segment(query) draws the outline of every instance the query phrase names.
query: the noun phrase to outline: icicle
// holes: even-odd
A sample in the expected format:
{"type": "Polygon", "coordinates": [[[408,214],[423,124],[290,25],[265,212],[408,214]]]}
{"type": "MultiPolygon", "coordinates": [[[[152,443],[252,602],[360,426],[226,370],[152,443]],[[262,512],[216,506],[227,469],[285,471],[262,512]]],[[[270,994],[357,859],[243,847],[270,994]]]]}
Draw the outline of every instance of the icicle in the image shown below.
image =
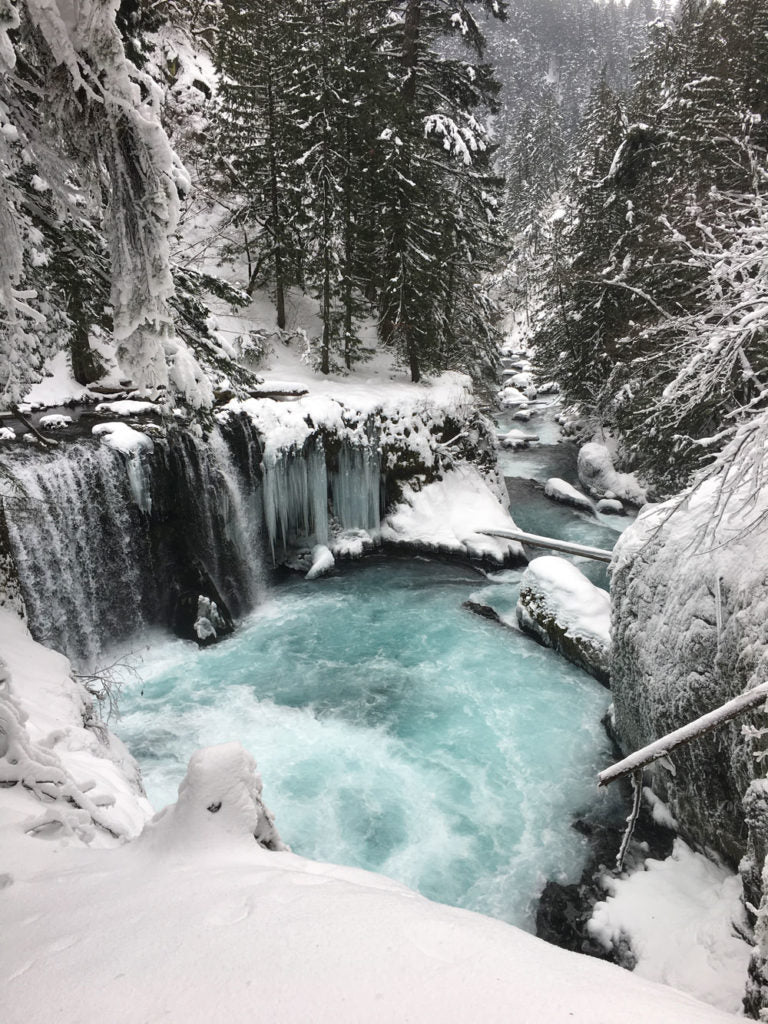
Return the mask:
{"type": "Polygon", "coordinates": [[[338,471],[333,475],[331,483],[334,513],[343,529],[375,529],[380,525],[381,509],[380,457],[378,451],[367,447],[354,447],[345,443],[339,452],[338,471]]]}
{"type": "Polygon", "coordinates": [[[308,545],[328,543],[328,483],[324,450],[317,441],[306,453],[284,452],[263,463],[264,486],[263,491],[264,517],[273,558],[278,543],[284,551],[289,544],[298,542],[308,545]]]}

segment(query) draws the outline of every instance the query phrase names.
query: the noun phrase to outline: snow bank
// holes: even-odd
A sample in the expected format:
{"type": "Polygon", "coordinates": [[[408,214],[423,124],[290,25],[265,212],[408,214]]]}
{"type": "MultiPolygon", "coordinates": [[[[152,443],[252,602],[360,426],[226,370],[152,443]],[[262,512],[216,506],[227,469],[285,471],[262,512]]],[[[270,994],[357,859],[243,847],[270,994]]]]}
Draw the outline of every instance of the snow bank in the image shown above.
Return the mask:
{"type": "Polygon", "coordinates": [[[516,611],[520,627],[546,646],[551,646],[569,660],[583,668],[607,686],[610,673],[610,599],[608,594],[591,583],[575,565],[558,556],[542,556],[531,561],[522,577],[519,600],[516,611]]]}
{"type": "Polygon", "coordinates": [[[590,933],[608,949],[629,942],[631,953],[636,961],[635,974],[670,985],[732,1013],[739,1013],[744,992],[746,973],[751,947],[741,936],[749,931],[741,898],[741,884],[738,876],[689,848],[681,839],[676,839],[671,856],[662,861],[651,859],[645,861],[644,869],[623,878],[605,877],[603,883],[610,893],[606,900],[597,904],[588,926],[590,933]]]}
{"type": "Polygon", "coordinates": [[[77,840],[100,846],[114,844],[115,837],[136,836],[152,812],[140,785],[137,765],[120,740],[83,724],[93,719],[92,699],[81,685],[72,679],[69,660],[33,641],[24,623],[6,607],[0,610],[0,781],[14,788],[0,790],[0,863],[8,864],[9,857],[25,850],[29,856],[38,853],[39,842],[30,836],[40,831],[65,843],[77,840]]]}
{"type": "Polygon", "coordinates": [[[578,457],[578,476],[587,491],[597,498],[616,498],[636,506],[642,506],[647,500],[645,490],[634,475],[629,473],[620,473],[615,470],[610,452],[605,445],[595,442],[591,442],[581,447],[578,457]]]}
{"type": "Polygon", "coordinates": [[[485,559],[500,564],[510,561],[523,562],[525,558],[520,542],[484,536],[475,531],[482,529],[516,529],[513,520],[477,469],[465,464],[447,472],[442,480],[433,482],[417,490],[410,485],[404,489],[403,500],[382,522],[381,539],[388,543],[485,559]]]}
{"type": "Polygon", "coordinates": [[[544,491],[546,496],[562,503],[578,509],[593,512],[593,505],[589,498],[584,495],[571,485],[559,478],[551,478],[546,481],[544,491]]]}

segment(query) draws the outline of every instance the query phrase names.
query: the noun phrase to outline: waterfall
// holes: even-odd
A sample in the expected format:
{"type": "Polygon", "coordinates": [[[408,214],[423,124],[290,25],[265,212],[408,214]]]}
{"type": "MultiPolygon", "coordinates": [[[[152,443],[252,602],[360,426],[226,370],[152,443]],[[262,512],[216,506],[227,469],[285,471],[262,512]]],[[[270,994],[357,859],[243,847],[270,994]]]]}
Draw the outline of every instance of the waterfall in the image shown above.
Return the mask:
{"type": "Polygon", "coordinates": [[[27,454],[8,465],[25,496],[9,505],[6,513],[10,540],[33,634],[44,643],[70,656],[90,660],[100,652],[102,636],[120,640],[143,627],[144,592],[141,567],[148,555],[141,529],[141,516],[121,454],[102,444],[77,444],[51,452],[27,454]]]}
{"type": "Polygon", "coordinates": [[[291,548],[330,543],[334,530],[377,529],[383,504],[380,455],[374,443],[352,444],[348,438],[313,436],[300,448],[266,451],[251,421],[245,416],[224,417],[206,438],[175,427],[142,449],[123,453],[88,437],[47,451],[14,448],[3,450],[2,465],[23,488],[25,497],[5,508],[11,545],[34,637],[81,663],[95,663],[107,647],[126,640],[147,626],[160,625],[193,638],[200,596],[215,604],[227,626],[259,602],[264,588],[263,549],[266,538],[274,560],[291,548]]]}
{"type": "Polygon", "coordinates": [[[149,451],[123,453],[88,439],[47,452],[11,451],[4,455],[4,465],[23,489],[24,497],[6,507],[9,537],[34,637],[81,663],[94,663],[108,646],[126,640],[149,625],[171,626],[184,634],[180,616],[196,616],[198,596],[206,596],[236,616],[256,605],[263,587],[260,480],[239,473],[224,435],[216,428],[206,442],[184,431],[172,430],[149,451]]]}

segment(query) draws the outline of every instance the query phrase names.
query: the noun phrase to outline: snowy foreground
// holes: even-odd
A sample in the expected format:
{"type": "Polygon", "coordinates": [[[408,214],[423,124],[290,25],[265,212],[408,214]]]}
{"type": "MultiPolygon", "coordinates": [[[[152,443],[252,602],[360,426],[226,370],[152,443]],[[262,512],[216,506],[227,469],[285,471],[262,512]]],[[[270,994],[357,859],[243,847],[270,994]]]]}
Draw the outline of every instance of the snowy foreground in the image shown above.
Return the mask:
{"type": "Polygon", "coordinates": [[[0,609],[0,642],[6,664],[0,689],[0,779],[25,782],[0,788],[0,896],[5,939],[0,950],[0,1016],[5,1024],[40,1022],[268,1020],[283,1022],[435,1021],[598,1022],[712,1022],[736,1019],[675,991],[604,963],[560,950],[499,921],[435,904],[382,877],[362,871],[311,862],[283,850],[260,796],[262,787],[251,758],[236,743],[209,749],[194,756],[176,804],[152,818],[136,786],[135,764],[117,739],[104,748],[93,730],[83,729],[84,694],[69,678],[67,660],[33,643],[20,620],[0,609]],[[61,796],[69,792],[81,809],[61,796]]]}

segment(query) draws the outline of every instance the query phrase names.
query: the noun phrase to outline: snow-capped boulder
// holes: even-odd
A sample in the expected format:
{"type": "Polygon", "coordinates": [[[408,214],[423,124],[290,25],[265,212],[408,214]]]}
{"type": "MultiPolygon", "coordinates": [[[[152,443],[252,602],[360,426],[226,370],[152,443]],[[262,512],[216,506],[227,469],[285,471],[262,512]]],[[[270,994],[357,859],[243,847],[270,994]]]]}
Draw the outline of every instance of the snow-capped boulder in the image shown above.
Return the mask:
{"type": "Polygon", "coordinates": [[[500,404],[506,408],[523,405],[527,405],[529,401],[528,397],[524,393],[514,386],[510,385],[505,387],[500,391],[499,396],[500,404]]]}
{"type": "Polygon", "coordinates": [[[203,595],[199,595],[198,599],[197,614],[193,627],[198,643],[202,646],[207,646],[216,641],[220,634],[225,634],[231,632],[231,625],[221,613],[215,601],[203,595]]]}
{"type": "Polygon", "coordinates": [[[545,646],[549,646],[607,686],[610,678],[610,599],[607,593],[591,583],[575,565],[558,556],[542,556],[531,561],[523,575],[516,612],[520,628],[545,646]]]}
{"type": "Polygon", "coordinates": [[[645,489],[633,474],[616,472],[608,447],[595,441],[582,446],[579,452],[577,469],[579,478],[586,490],[595,497],[602,498],[610,491],[612,497],[636,506],[642,506],[647,500],[645,489]]]}
{"type": "Polygon", "coordinates": [[[43,429],[51,430],[54,429],[63,429],[72,424],[72,416],[61,414],[49,414],[41,417],[39,425],[43,429]]]}
{"type": "Polygon", "coordinates": [[[593,506],[590,499],[565,481],[559,478],[549,478],[545,484],[544,491],[546,496],[556,501],[584,511],[593,512],[593,506]]]}
{"type": "Polygon", "coordinates": [[[597,511],[604,514],[615,515],[625,515],[625,510],[622,502],[615,498],[611,497],[605,497],[597,502],[596,507],[597,511]]]}
{"type": "Polygon", "coordinates": [[[498,437],[499,442],[502,447],[512,449],[517,449],[526,447],[531,443],[539,440],[539,435],[524,432],[513,428],[506,433],[498,437]]]}

